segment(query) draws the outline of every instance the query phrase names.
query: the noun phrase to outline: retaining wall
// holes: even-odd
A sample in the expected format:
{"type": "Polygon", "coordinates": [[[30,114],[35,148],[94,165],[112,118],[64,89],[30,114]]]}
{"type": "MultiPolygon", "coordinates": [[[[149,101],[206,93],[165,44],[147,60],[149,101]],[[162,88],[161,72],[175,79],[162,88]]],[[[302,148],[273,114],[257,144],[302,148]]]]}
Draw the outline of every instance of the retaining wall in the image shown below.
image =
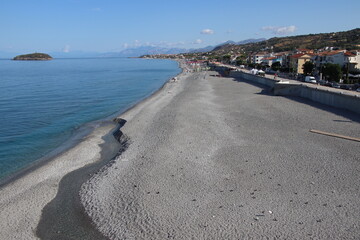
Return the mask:
{"type": "Polygon", "coordinates": [[[242,78],[251,81],[261,84],[271,87],[274,87],[277,82],[275,80],[263,77],[257,75],[249,74],[244,72],[238,71],[231,71],[229,76],[231,77],[238,78],[242,78]]]}
{"type": "Polygon", "coordinates": [[[229,75],[230,77],[239,78],[265,85],[273,88],[274,94],[284,96],[297,96],[330,106],[351,111],[360,114],[360,95],[355,92],[343,91],[339,91],[334,89],[322,87],[320,88],[315,85],[311,86],[304,85],[300,83],[298,84],[284,84],[276,82],[275,80],[243,72],[237,71],[231,71],[229,75]]]}

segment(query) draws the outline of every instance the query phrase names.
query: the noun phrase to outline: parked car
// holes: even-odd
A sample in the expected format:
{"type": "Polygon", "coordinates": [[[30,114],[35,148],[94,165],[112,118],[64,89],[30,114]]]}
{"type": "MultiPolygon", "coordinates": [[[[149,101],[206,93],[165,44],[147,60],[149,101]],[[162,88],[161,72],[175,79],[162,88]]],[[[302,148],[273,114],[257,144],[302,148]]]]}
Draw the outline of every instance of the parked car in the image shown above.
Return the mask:
{"type": "Polygon", "coordinates": [[[332,87],[336,88],[340,88],[340,85],[338,83],[334,82],[330,83],[332,84],[332,87]]]}
{"type": "Polygon", "coordinates": [[[325,86],[332,87],[332,83],[328,82],[327,82],[323,84],[325,86]]]}
{"type": "Polygon", "coordinates": [[[355,83],[352,88],[354,91],[357,91],[358,88],[360,88],[360,83],[355,83]]]}
{"type": "Polygon", "coordinates": [[[277,72],[271,69],[266,69],[265,72],[267,74],[272,74],[272,75],[276,73],[277,72]]]}
{"type": "Polygon", "coordinates": [[[350,90],[351,90],[351,85],[342,84],[340,87],[341,89],[350,90]]]}
{"type": "Polygon", "coordinates": [[[320,85],[324,85],[328,82],[325,80],[318,80],[318,82],[320,85]]]}
{"type": "Polygon", "coordinates": [[[306,82],[311,83],[315,83],[316,84],[317,83],[315,77],[311,76],[306,76],[304,80],[306,82]]]}

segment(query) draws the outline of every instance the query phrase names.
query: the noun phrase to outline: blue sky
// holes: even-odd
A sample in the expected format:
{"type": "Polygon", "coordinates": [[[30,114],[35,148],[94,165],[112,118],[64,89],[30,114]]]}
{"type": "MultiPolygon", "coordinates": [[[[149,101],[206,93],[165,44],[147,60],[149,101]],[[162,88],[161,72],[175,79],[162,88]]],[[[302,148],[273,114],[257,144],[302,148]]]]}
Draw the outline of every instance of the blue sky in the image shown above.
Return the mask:
{"type": "Polygon", "coordinates": [[[360,0],[325,1],[317,0],[274,0],[270,1],[210,0],[205,1],[187,0],[135,0],[129,1],[117,0],[0,0],[0,51],[7,52],[54,52],[89,51],[102,52],[119,51],[126,48],[148,45],[165,47],[196,48],[213,45],[229,40],[239,41],[250,38],[266,38],[326,32],[344,31],[360,27],[360,0]]]}

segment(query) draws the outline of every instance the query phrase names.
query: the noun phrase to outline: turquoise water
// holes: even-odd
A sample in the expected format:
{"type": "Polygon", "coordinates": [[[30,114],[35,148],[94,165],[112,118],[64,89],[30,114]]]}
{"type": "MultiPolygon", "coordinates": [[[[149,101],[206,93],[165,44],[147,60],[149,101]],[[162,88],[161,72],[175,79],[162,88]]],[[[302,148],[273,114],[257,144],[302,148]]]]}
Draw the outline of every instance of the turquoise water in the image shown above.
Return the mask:
{"type": "Polygon", "coordinates": [[[94,59],[55,59],[51,61],[22,61],[0,60],[0,178],[16,172],[32,163],[36,160],[46,155],[72,137],[85,124],[102,119],[125,110],[161,87],[167,80],[180,72],[178,65],[175,61],[117,58],[98,58],[94,59]]]}

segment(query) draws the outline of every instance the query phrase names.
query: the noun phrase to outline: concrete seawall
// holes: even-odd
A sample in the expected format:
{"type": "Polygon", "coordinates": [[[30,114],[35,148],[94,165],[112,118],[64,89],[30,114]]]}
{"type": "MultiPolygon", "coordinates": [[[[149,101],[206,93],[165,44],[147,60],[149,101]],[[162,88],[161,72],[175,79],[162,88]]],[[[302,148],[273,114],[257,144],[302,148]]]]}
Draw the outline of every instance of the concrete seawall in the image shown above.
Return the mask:
{"type": "Polygon", "coordinates": [[[297,96],[330,106],[337,108],[344,109],[360,114],[360,95],[357,93],[344,90],[342,91],[335,89],[320,86],[316,85],[307,85],[299,83],[293,84],[289,84],[279,83],[272,79],[267,78],[254,75],[239,71],[230,71],[228,76],[235,78],[240,78],[257,83],[273,88],[274,95],[287,96],[297,96]]]}
{"type": "Polygon", "coordinates": [[[231,71],[229,75],[231,77],[237,78],[241,78],[247,80],[271,87],[275,87],[276,81],[272,79],[267,78],[256,75],[250,74],[244,72],[238,71],[231,71]]]}

